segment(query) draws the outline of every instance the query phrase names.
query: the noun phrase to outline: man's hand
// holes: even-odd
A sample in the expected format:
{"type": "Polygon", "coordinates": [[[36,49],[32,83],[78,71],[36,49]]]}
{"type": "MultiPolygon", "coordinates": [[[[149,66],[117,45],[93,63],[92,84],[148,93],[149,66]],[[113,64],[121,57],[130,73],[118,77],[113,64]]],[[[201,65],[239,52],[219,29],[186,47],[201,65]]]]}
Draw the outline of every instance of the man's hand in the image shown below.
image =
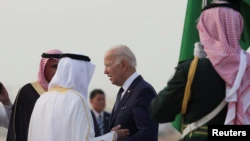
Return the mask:
{"type": "Polygon", "coordinates": [[[5,105],[10,105],[11,104],[8,93],[6,89],[2,83],[0,81],[0,102],[1,102],[5,105]]]}
{"type": "Polygon", "coordinates": [[[119,126],[113,127],[111,131],[115,131],[117,133],[118,139],[125,138],[127,138],[129,134],[129,130],[127,129],[120,129],[121,127],[121,125],[117,125],[119,126]]]}

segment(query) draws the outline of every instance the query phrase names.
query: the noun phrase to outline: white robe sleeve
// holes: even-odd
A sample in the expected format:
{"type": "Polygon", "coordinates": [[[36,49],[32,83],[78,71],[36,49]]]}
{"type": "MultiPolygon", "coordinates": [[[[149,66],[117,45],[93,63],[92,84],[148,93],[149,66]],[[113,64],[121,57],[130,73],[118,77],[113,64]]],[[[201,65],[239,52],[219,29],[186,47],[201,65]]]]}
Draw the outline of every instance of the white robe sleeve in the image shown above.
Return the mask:
{"type": "Polygon", "coordinates": [[[0,108],[0,127],[4,127],[8,129],[9,124],[10,120],[11,112],[12,114],[12,105],[2,105],[4,106],[0,108]]]}
{"type": "Polygon", "coordinates": [[[111,132],[101,136],[90,139],[89,141],[117,141],[117,134],[113,131],[111,132]]]}

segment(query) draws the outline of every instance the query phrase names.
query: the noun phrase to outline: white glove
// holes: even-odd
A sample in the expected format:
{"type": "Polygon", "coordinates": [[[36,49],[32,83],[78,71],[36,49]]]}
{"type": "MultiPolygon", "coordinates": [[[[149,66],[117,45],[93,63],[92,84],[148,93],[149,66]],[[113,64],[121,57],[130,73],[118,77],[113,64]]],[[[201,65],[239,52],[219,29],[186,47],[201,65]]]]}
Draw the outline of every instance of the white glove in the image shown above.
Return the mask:
{"type": "Polygon", "coordinates": [[[250,47],[247,47],[249,48],[245,51],[248,53],[250,53],[250,47]]]}
{"type": "Polygon", "coordinates": [[[194,56],[197,56],[199,58],[205,58],[207,56],[204,50],[204,47],[203,46],[200,42],[196,42],[194,46],[195,46],[194,49],[194,56]]]}

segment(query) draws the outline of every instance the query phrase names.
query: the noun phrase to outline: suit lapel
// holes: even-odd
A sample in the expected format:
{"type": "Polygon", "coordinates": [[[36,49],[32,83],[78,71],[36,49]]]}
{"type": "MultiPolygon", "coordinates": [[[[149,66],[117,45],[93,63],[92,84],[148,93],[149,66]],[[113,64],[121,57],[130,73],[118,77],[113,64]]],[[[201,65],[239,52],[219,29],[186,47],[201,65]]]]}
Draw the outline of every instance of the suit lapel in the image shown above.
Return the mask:
{"type": "Polygon", "coordinates": [[[114,105],[111,113],[111,116],[109,120],[109,129],[110,131],[113,127],[114,115],[114,105]]]}
{"type": "Polygon", "coordinates": [[[97,123],[95,116],[92,110],[91,109],[91,113],[93,118],[94,123],[97,123]]]}
{"type": "Polygon", "coordinates": [[[100,134],[99,128],[97,123],[97,119],[96,119],[95,115],[91,109],[91,113],[93,118],[94,125],[95,135],[99,136],[100,134]]]}
{"type": "Polygon", "coordinates": [[[104,132],[106,133],[110,132],[108,130],[108,128],[110,118],[108,114],[104,112],[104,132]]]}
{"type": "Polygon", "coordinates": [[[114,107],[111,114],[110,122],[109,126],[110,124],[109,128],[112,129],[114,125],[113,126],[115,119],[120,111],[121,109],[130,97],[133,92],[134,87],[143,79],[140,74],[131,84],[127,90],[122,98],[122,99],[118,105],[116,110],[114,112],[114,107]]]}
{"type": "Polygon", "coordinates": [[[129,87],[128,90],[127,90],[122,98],[122,99],[118,105],[117,108],[114,113],[114,117],[118,116],[117,115],[120,111],[124,105],[131,95],[132,91],[131,87],[130,89],[129,87]]]}

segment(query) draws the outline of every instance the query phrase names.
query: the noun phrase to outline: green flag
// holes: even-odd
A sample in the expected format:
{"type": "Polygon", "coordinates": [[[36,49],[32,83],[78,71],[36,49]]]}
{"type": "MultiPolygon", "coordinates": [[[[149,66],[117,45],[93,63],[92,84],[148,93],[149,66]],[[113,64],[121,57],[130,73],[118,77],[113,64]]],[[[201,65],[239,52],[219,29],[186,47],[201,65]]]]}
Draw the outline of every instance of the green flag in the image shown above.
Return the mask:
{"type": "MultiPolygon", "coordinates": [[[[182,38],[180,53],[179,60],[180,61],[188,60],[193,58],[193,54],[194,44],[199,41],[199,39],[198,32],[196,27],[197,21],[201,13],[202,8],[203,0],[188,0],[187,5],[186,13],[182,38]]],[[[241,0],[240,2],[239,0],[240,10],[241,14],[244,20],[244,29],[240,43],[243,49],[247,49],[249,47],[250,43],[250,26],[249,28],[250,22],[250,0],[241,0]]],[[[181,132],[182,115],[180,114],[178,115],[177,115],[175,120],[172,124],[177,130],[181,132]]],[[[211,4],[212,0],[207,0],[209,4],[210,2],[211,4]]]]}
{"type": "Polygon", "coordinates": [[[249,15],[250,11],[250,0],[242,0],[240,3],[240,11],[242,16],[244,20],[244,28],[240,43],[242,48],[246,50],[250,45],[250,13],[249,15]]]}

